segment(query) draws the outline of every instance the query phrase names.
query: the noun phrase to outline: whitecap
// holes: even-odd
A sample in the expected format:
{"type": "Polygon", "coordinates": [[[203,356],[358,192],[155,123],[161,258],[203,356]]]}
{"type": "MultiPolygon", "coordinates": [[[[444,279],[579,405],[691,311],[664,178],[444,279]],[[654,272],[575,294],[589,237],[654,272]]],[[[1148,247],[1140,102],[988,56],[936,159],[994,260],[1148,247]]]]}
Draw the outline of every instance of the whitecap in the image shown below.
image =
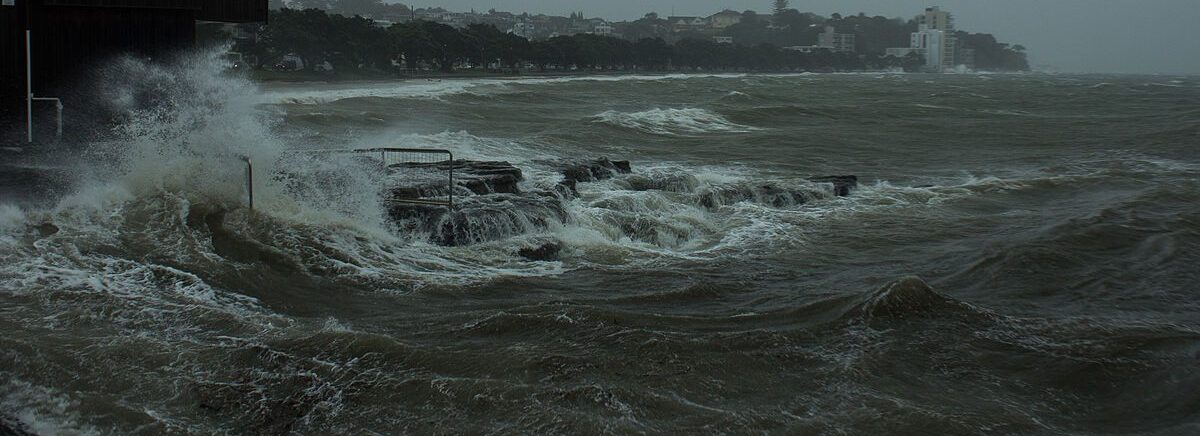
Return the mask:
{"type": "Polygon", "coordinates": [[[717,113],[700,108],[664,109],[660,108],[637,112],[630,112],[608,111],[598,114],[594,118],[595,122],[637,130],[657,135],[670,136],[686,136],[710,133],[743,133],[760,130],[754,127],[734,123],[717,113]]]}

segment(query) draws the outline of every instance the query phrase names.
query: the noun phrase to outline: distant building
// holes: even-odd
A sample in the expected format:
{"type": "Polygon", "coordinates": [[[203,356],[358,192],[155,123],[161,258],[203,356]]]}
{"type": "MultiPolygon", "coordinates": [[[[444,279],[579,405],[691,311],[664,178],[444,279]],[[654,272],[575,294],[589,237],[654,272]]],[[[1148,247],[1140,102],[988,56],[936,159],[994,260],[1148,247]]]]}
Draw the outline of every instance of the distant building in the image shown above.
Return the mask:
{"type": "Polygon", "coordinates": [[[672,26],[672,30],[676,33],[702,31],[708,27],[709,23],[707,19],[699,17],[675,16],[667,18],[672,26]]]}
{"type": "Polygon", "coordinates": [[[610,24],[606,22],[602,22],[593,26],[591,33],[598,35],[607,36],[613,35],[614,31],[614,27],[610,24]]]}
{"type": "Polygon", "coordinates": [[[713,41],[719,44],[733,44],[734,42],[734,38],[730,36],[716,36],[713,41]]]}
{"type": "Polygon", "coordinates": [[[931,30],[922,25],[920,31],[912,34],[910,46],[924,55],[927,69],[940,72],[954,69],[957,65],[957,39],[950,33],[940,30],[931,30]]]}
{"type": "Polygon", "coordinates": [[[925,57],[926,67],[930,69],[940,69],[946,64],[945,59],[947,37],[946,32],[938,30],[929,30],[922,25],[920,31],[911,34],[911,38],[910,47],[921,52],[925,57]]]}
{"type": "Polygon", "coordinates": [[[930,30],[939,30],[945,32],[951,32],[955,31],[953,17],[949,12],[940,10],[937,6],[926,8],[924,14],[917,16],[917,24],[925,26],[930,30]]]}
{"type": "Polygon", "coordinates": [[[721,30],[740,23],[742,19],[742,14],[738,12],[727,9],[723,11],[708,17],[709,26],[716,30],[721,30]]]}
{"type": "MultiPolygon", "coordinates": [[[[955,36],[953,16],[949,12],[941,10],[937,7],[929,7],[923,14],[916,17],[919,30],[910,35],[910,46],[906,48],[890,48],[885,51],[890,56],[903,57],[913,53],[919,54],[925,58],[925,66],[928,71],[939,72],[954,70],[960,63],[958,57],[961,52],[958,46],[958,40],[955,36]]],[[[973,52],[971,58],[973,64],[973,52]]]]}
{"type": "Polygon", "coordinates": [[[958,53],[957,63],[965,67],[970,70],[974,70],[976,68],[975,53],[975,49],[965,49],[960,46],[958,53]]]}
{"type": "Polygon", "coordinates": [[[836,33],[835,28],[831,26],[827,26],[824,32],[818,35],[818,47],[826,48],[834,52],[845,53],[852,53],[856,51],[856,34],[848,34],[836,33]]]}
{"type": "Polygon", "coordinates": [[[536,30],[536,26],[532,23],[523,21],[515,23],[509,33],[518,36],[530,39],[534,37],[536,30]]]}

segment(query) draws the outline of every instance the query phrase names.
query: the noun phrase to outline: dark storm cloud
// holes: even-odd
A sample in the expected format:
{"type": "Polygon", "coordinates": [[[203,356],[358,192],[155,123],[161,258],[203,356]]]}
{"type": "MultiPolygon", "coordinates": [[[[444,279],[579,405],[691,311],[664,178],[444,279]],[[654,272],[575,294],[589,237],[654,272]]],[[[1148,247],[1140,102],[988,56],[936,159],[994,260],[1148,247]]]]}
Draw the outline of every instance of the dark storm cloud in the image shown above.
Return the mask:
{"type": "MultiPolygon", "coordinates": [[[[1032,64],[1041,69],[1077,72],[1200,73],[1200,20],[1200,0],[843,0],[792,0],[792,7],[825,15],[835,12],[846,14],[866,13],[891,17],[912,17],[926,6],[939,5],[955,14],[960,28],[971,31],[994,33],[1000,40],[1029,46],[1032,64]]],[[[615,20],[634,19],[648,12],[684,15],[705,15],[725,9],[769,11],[772,0],[418,0],[417,6],[441,6],[456,10],[485,10],[493,8],[517,12],[565,14],[574,11],[615,20]]]]}

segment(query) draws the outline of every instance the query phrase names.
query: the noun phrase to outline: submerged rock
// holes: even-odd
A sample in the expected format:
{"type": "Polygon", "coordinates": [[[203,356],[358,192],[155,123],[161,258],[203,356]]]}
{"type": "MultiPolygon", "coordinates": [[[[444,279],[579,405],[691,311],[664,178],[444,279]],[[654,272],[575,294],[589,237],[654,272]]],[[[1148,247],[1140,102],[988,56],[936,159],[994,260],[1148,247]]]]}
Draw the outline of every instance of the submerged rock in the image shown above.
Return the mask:
{"type": "Polygon", "coordinates": [[[643,175],[632,175],[622,179],[620,184],[627,189],[635,191],[643,191],[656,190],[681,193],[696,191],[701,184],[699,180],[693,175],[689,174],[664,174],[655,176],[643,175]]]}
{"type": "Polygon", "coordinates": [[[618,174],[630,174],[632,171],[631,165],[629,161],[612,161],[606,158],[602,158],[594,161],[582,162],[558,162],[557,165],[561,166],[561,172],[565,180],[580,182],[591,182],[609,179],[618,174]]]}
{"type": "Polygon", "coordinates": [[[392,205],[390,215],[401,231],[407,234],[423,234],[433,243],[446,246],[460,246],[498,240],[514,236],[545,231],[553,225],[565,223],[569,218],[562,198],[552,192],[538,192],[534,193],[474,195],[456,199],[456,207],[452,210],[445,207],[407,204],[392,205]]]}
{"type": "Polygon", "coordinates": [[[40,236],[45,237],[53,236],[59,232],[60,228],[52,223],[46,222],[34,227],[38,232],[40,236]]]}
{"type": "Polygon", "coordinates": [[[559,260],[562,247],[560,243],[550,242],[537,247],[528,247],[520,249],[517,253],[519,256],[531,261],[555,261],[559,260]]]}
{"type": "Polygon", "coordinates": [[[696,192],[696,200],[698,204],[706,209],[713,210],[726,206],[746,201],[777,208],[782,208],[799,206],[827,195],[815,192],[802,186],[787,187],[772,183],[764,184],[737,184],[710,186],[705,187],[696,192]]]}
{"type": "Polygon", "coordinates": [[[858,177],[853,175],[841,175],[839,176],[827,176],[810,178],[809,181],[816,183],[829,183],[833,185],[833,192],[835,196],[840,197],[849,196],[853,190],[858,188],[858,177]]]}
{"type": "Polygon", "coordinates": [[[573,196],[578,193],[577,187],[578,181],[571,179],[566,179],[559,182],[556,186],[556,188],[559,192],[573,196]]]}

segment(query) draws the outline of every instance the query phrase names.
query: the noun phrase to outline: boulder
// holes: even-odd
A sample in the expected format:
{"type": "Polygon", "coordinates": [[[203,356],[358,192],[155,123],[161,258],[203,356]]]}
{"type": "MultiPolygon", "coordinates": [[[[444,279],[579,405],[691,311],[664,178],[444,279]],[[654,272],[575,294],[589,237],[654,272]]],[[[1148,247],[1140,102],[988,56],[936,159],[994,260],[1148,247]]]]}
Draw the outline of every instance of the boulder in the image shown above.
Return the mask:
{"type": "Polygon", "coordinates": [[[519,256],[531,261],[555,261],[559,260],[562,247],[560,243],[550,242],[537,247],[528,247],[520,249],[517,253],[519,256]]]}
{"type": "Polygon", "coordinates": [[[632,172],[630,161],[612,161],[606,158],[602,158],[594,161],[578,162],[558,162],[565,180],[573,180],[579,182],[591,182],[609,179],[618,174],[628,174],[632,172]]]}
{"type": "Polygon", "coordinates": [[[52,223],[48,222],[46,222],[34,227],[42,237],[47,237],[52,236],[60,232],[60,228],[52,223]]]}
{"type": "Polygon", "coordinates": [[[840,176],[827,176],[810,178],[809,181],[816,183],[829,183],[833,185],[833,194],[838,197],[842,197],[849,196],[853,190],[858,188],[858,177],[853,175],[842,175],[840,176]]]}

